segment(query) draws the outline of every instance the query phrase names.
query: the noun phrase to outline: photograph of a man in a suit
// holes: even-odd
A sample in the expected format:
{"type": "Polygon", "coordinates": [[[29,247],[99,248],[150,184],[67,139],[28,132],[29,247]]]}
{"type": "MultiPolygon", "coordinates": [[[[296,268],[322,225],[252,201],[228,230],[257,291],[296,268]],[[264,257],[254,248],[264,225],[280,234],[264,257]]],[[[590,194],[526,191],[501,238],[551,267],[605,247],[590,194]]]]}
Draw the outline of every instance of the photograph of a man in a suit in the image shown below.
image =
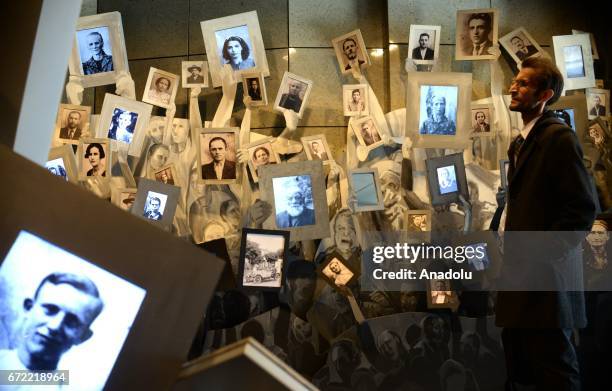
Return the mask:
{"type": "Polygon", "coordinates": [[[434,60],[434,50],[429,47],[430,34],[426,33],[421,33],[419,37],[419,46],[413,49],[412,54],[412,59],[421,60],[434,60]]]}
{"type": "Polygon", "coordinates": [[[312,155],[313,159],[322,160],[324,161],[329,160],[328,156],[324,149],[323,149],[318,141],[312,141],[311,143],[311,147],[312,155]]]}
{"type": "Polygon", "coordinates": [[[345,39],[342,45],[342,50],[348,61],[348,62],[344,69],[348,71],[351,69],[354,64],[357,64],[359,67],[366,62],[358,58],[360,48],[359,47],[356,40],[350,36],[349,38],[345,39]]]}
{"type": "Polygon", "coordinates": [[[61,128],[60,131],[59,138],[63,139],[74,140],[78,140],[81,136],[82,130],[81,117],[81,113],[77,111],[70,111],[67,117],[66,122],[66,127],[61,128]]]}
{"type": "Polygon", "coordinates": [[[276,214],[276,223],[278,228],[298,227],[302,226],[315,224],[315,215],[314,210],[309,208],[306,206],[305,197],[302,190],[296,185],[288,188],[289,189],[284,189],[286,200],[286,210],[276,214]]]}
{"type": "Polygon", "coordinates": [[[203,75],[201,75],[202,70],[201,66],[193,65],[186,69],[191,73],[187,78],[187,83],[190,84],[204,84],[204,79],[203,75]]]}
{"type": "Polygon", "coordinates": [[[537,53],[538,53],[537,49],[532,45],[528,42],[526,44],[523,39],[518,36],[513,36],[510,41],[514,48],[516,55],[521,61],[537,53]]]}
{"type": "Polygon", "coordinates": [[[508,91],[511,95],[510,110],[521,113],[524,126],[509,148],[508,186],[505,209],[501,216],[504,231],[531,231],[526,234],[504,235],[504,263],[500,280],[511,285],[498,292],[496,308],[496,326],[503,327],[502,340],[507,359],[506,363],[508,376],[506,389],[514,389],[517,382],[523,387],[533,385],[542,390],[554,389],[581,390],[580,368],[572,339],[574,329],[586,327],[585,303],[581,275],[578,289],[572,281],[576,270],[583,271],[581,243],[595,220],[596,206],[590,175],[584,165],[582,148],[574,131],[547,108],[561,97],[564,84],[563,76],[551,60],[539,57],[530,57],[522,62],[520,71],[513,80],[508,91]],[[559,274],[564,267],[571,268],[570,274],[559,274]],[[520,375],[530,373],[529,379],[520,375]],[[539,231],[540,235],[533,235],[533,231],[539,231]]]}
{"type": "Polygon", "coordinates": [[[235,162],[230,160],[226,159],[227,149],[227,141],[222,137],[218,136],[212,138],[209,142],[209,152],[213,160],[209,163],[201,166],[203,179],[211,179],[215,180],[228,179],[236,179],[236,169],[235,162]]]}
{"type": "Polygon", "coordinates": [[[599,95],[593,95],[593,102],[594,104],[588,113],[592,116],[605,116],[606,109],[604,105],[601,104],[601,99],[599,95]]]}
{"type": "Polygon", "coordinates": [[[488,50],[492,45],[492,42],[489,36],[492,30],[492,25],[491,14],[487,13],[475,13],[470,15],[467,22],[467,31],[470,39],[469,44],[463,47],[463,51],[465,55],[474,56],[489,55],[488,50]]]}
{"type": "Polygon", "coordinates": [[[302,89],[302,83],[296,80],[289,79],[288,84],[288,92],[283,94],[279,102],[279,106],[283,108],[291,110],[299,114],[302,104],[302,100],[300,96],[302,89]]]}

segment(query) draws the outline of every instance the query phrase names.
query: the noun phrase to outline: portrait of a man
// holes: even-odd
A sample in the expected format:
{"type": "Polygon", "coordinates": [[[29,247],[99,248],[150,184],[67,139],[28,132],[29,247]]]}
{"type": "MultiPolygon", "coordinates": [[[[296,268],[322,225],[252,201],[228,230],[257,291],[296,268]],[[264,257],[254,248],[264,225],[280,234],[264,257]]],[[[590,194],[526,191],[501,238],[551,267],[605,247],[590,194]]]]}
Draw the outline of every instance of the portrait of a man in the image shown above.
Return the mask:
{"type": "Polygon", "coordinates": [[[226,139],[228,135],[222,136],[213,136],[208,143],[208,152],[212,160],[208,163],[202,165],[201,167],[202,179],[216,180],[236,179],[236,163],[228,158],[228,143],[226,139]]]}
{"type": "Polygon", "coordinates": [[[407,232],[424,232],[428,231],[428,214],[409,214],[407,221],[407,232]]]}
{"type": "Polygon", "coordinates": [[[473,13],[468,16],[466,25],[463,27],[468,38],[462,48],[464,56],[476,56],[489,55],[488,49],[492,47],[493,13],[473,13]]]}
{"type": "Polygon", "coordinates": [[[204,76],[200,73],[202,73],[202,69],[200,66],[196,65],[191,65],[191,66],[187,68],[187,69],[190,74],[186,79],[188,84],[204,84],[204,76]]]}
{"type": "Polygon", "coordinates": [[[452,291],[447,289],[447,282],[443,280],[430,280],[431,288],[431,300],[433,304],[447,304],[451,302],[452,298],[452,291]]]}
{"type": "Polygon", "coordinates": [[[354,274],[351,270],[347,267],[337,258],[334,258],[323,268],[322,273],[337,286],[344,286],[350,281],[354,274]]]}
{"type": "Polygon", "coordinates": [[[65,122],[65,127],[60,128],[59,138],[69,140],[79,140],[82,134],[83,122],[84,118],[83,117],[82,112],[75,110],[69,110],[65,122]]]}
{"type": "Polygon", "coordinates": [[[151,192],[148,193],[147,198],[143,215],[146,218],[150,220],[154,220],[158,221],[162,219],[163,215],[164,206],[162,206],[162,198],[165,205],[165,200],[164,195],[151,192]]]}
{"type": "Polygon", "coordinates": [[[344,70],[350,70],[354,66],[360,67],[366,62],[359,58],[360,48],[357,42],[357,37],[350,37],[345,39],[342,43],[342,51],[346,59],[344,63],[345,63],[344,70]]]}
{"type": "Polygon", "coordinates": [[[420,134],[437,135],[456,135],[456,114],[458,87],[454,86],[421,86],[421,95],[420,134]]]}
{"type": "Polygon", "coordinates": [[[252,68],[256,66],[252,56],[251,44],[249,36],[248,27],[245,25],[217,31],[215,33],[218,46],[221,54],[220,59],[222,65],[226,64],[230,64],[233,70],[243,70],[252,68]]]}
{"type": "Polygon", "coordinates": [[[328,154],[326,153],[321,141],[315,140],[311,141],[310,145],[311,149],[311,156],[313,160],[320,160],[324,161],[329,160],[328,154]]]}
{"type": "Polygon", "coordinates": [[[315,212],[312,207],[311,182],[311,178],[307,175],[297,176],[273,178],[273,189],[275,202],[276,218],[276,224],[278,228],[298,227],[315,224],[315,212]]]}
{"type": "Polygon", "coordinates": [[[489,113],[488,109],[472,109],[473,119],[473,133],[489,133],[490,131],[489,117],[488,115],[489,113]]]}
{"type": "Polygon", "coordinates": [[[442,195],[458,191],[458,184],[457,186],[455,167],[451,165],[437,168],[436,173],[437,171],[438,186],[440,194],[442,195]]]}
{"type": "Polygon", "coordinates": [[[112,50],[109,43],[104,40],[103,35],[109,37],[108,27],[98,27],[100,28],[83,30],[77,32],[79,44],[81,61],[84,75],[92,75],[94,74],[113,71],[112,50]]]}
{"type": "Polygon", "coordinates": [[[381,141],[381,137],[379,133],[377,128],[372,119],[369,119],[360,124],[360,130],[365,146],[369,146],[373,144],[381,141]]]}
{"type": "Polygon", "coordinates": [[[307,85],[297,80],[288,77],[287,88],[287,92],[282,94],[279,104],[280,107],[291,110],[299,114],[302,104],[302,97],[305,92],[307,85]]]}
{"type": "MultiPolygon", "coordinates": [[[[86,176],[90,177],[93,176],[99,176],[104,177],[105,175],[106,151],[101,143],[91,143],[86,146],[84,157],[85,161],[89,164],[90,169],[86,172],[86,176]]],[[[88,167],[84,165],[85,168],[88,167]]]]}
{"type": "Polygon", "coordinates": [[[175,184],[174,179],[172,172],[172,170],[170,167],[155,173],[155,176],[156,180],[165,184],[173,185],[175,184]]]}
{"type": "Polygon", "coordinates": [[[260,86],[259,78],[255,77],[253,78],[249,78],[247,79],[248,91],[248,96],[254,101],[261,101],[262,99],[262,94],[260,86]]]}
{"type": "Polygon", "coordinates": [[[509,39],[515,52],[515,55],[522,61],[527,58],[533,55],[538,53],[538,50],[533,46],[529,40],[518,35],[516,35],[509,39]]]}
{"type": "Polygon", "coordinates": [[[605,96],[602,94],[591,94],[591,107],[589,111],[589,117],[605,116],[606,112],[605,101],[604,102],[605,96]]]}
{"type": "Polygon", "coordinates": [[[347,105],[347,111],[352,112],[361,112],[365,111],[366,108],[361,89],[353,89],[351,92],[351,97],[347,105]]]}
{"type": "Polygon", "coordinates": [[[435,40],[435,36],[433,36],[433,32],[423,32],[419,34],[418,42],[418,46],[413,49],[411,57],[414,60],[434,60],[434,51],[431,47],[435,40]]]}

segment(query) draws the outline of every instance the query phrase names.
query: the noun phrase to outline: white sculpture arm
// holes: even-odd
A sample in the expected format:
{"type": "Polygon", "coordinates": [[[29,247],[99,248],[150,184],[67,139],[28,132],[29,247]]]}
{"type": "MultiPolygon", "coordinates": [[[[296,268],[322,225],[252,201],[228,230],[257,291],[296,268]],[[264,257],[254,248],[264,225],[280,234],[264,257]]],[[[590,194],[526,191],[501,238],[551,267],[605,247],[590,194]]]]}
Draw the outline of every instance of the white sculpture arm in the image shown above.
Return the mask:
{"type": "Polygon", "coordinates": [[[237,86],[237,82],[234,76],[233,70],[229,64],[225,64],[221,72],[222,74],[222,87],[223,95],[212,122],[212,128],[219,128],[228,127],[230,122],[231,117],[234,104],[237,86]]]}

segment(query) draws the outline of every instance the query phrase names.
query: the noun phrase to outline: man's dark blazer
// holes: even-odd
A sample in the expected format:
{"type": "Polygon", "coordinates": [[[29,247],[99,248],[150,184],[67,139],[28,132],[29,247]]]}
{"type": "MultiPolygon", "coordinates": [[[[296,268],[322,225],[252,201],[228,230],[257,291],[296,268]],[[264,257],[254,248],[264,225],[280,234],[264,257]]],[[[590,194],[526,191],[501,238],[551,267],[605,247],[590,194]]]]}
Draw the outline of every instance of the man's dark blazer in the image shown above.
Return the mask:
{"type": "MultiPolygon", "coordinates": [[[[293,219],[297,218],[297,226],[311,225],[315,223],[315,215],[314,210],[305,207],[302,213],[296,217],[292,217],[293,219]]],[[[284,211],[276,215],[276,222],[278,228],[287,228],[291,227],[290,222],[288,211],[284,211]]]]}
{"type": "Polygon", "coordinates": [[[600,105],[599,107],[593,106],[590,111],[589,114],[592,116],[605,116],[605,106],[600,105]]]}
{"type": "MultiPolygon", "coordinates": [[[[69,131],[70,130],[66,127],[60,129],[59,138],[66,139],[71,139],[68,137],[69,131]]],[[[78,140],[81,136],[81,129],[82,128],[78,127],[75,132],[72,138],[72,140],[78,140]]]]}
{"type": "MultiPolygon", "coordinates": [[[[236,175],[235,162],[227,160],[225,160],[222,173],[222,179],[236,179],[236,175]]],[[[216,173],[214,169],[214,161],[209,163],[202,166],[202,179],[209,179],[218,180],[216,173]]]]}
{"type": "Polygon", "coordinates": [[[421,60],[433,60],[434,58],[434,50],[427,48],[425,53],[425,57],[421,59],[421,54],[420,47],[417,47],[413,49],[412,54],[412,59],[421,60]]]}
{"type": "Polygon", "coordinates": [[[526,45],[527,53],[522,52],[524,51],[519,51],[515,52],[516,55],[521,61],[537,53],[537,49],[532,45],[526,45]]]}
{"type": "Polygon", "coordinates": [[[202,84],[204,83],[204,79],[203,75],[198,75],[194,77],[193,75],[192,75],[187,78],[187,83],[190,84],[202,84]]]}
{"type": "Polygon", "coordinates": [[[283,94],[279,102],[279,106],[284,108],[287,109],[292,110],[297,113],[299,113],[301,108],[302,103],[302,99],[298,96],[287,94],[283,94]]]}
{"type": "Polygon", "coordinates": [[[596,205],[589,176],[583,164],[583,153],[575,133],[562,121],[556,118],[551,111],[546,111],[536,123],[521,147],[516,165],[514,159],[515,142],[508,151],[509,158],[507,208],[504,239],[504,263],[502,269],[502,279],[512,292],[499,290],[497,301],[496,322],[499,326],[515,328],[566,328],[583,327],[586,323],[583,293],[579,291],[582,287],[582,260],[580,245],[585,236],[585,232],[590,230],[596,214],[596,205]],[[556,291],[559,286],[567,286],[568,282],[559,279],[563,277],[574,277],[570,280],[579,286],[575,291],[556,291]],[[537,292],[517,291],[525,287],[546,287],[547,291],[537,292]],[[512,231],[543,231],[536,234],[523,234],[519,240],[512,231]],[[568,233],[568,231],[585,231],[580,233],[568,233]],[[566,231],[562,236],[558,231],[566,231]]]}

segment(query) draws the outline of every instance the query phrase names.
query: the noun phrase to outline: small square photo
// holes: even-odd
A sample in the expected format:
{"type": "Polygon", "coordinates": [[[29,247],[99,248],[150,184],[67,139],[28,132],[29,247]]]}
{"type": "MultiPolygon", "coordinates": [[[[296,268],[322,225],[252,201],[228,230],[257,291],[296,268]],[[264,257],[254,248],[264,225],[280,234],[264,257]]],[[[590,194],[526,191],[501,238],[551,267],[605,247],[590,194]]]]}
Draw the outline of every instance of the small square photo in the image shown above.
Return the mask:
{"type": "Polygon", "coordinates": [[[162,193],[158,193],[150,190],[147,194],[145,206],[143,212],[144,217],[150,220],[161,220],[165,209],[166,203],[168,196],[162,193]]]}
{"type": "Polygon", "coordinates": [[[312,195],[312,180],[310,175],[300,175],[298,176],[292,176],[272,178],[276,218],[276,224],[278,228],[298,227],[316,224],[314,207],[312,195]]]}

